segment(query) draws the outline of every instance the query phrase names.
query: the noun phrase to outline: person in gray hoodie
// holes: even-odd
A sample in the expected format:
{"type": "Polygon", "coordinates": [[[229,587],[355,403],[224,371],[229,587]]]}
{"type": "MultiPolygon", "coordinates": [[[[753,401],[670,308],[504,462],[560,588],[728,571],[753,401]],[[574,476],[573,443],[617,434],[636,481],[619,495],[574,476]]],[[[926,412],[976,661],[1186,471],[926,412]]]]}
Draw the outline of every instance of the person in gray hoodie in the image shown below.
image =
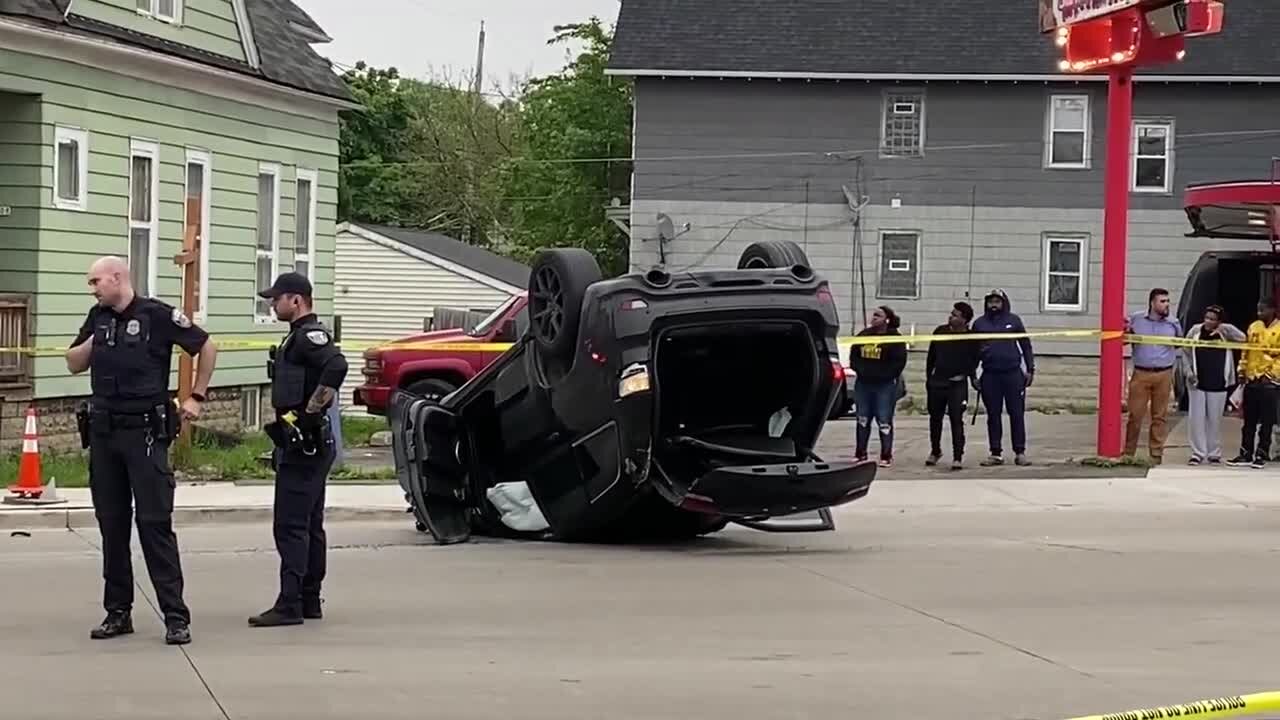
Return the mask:
{"type": "MultiPolygon", "coordinates": [[[[1220,424],[1229,390],[1236,384],[1236,362],[1231,349],[1203,345],[1194,347],[1183,347],[1181,355],[1183,377],[1189,394],[1188,413],[1189,434],[1192,453],[1189,464],[1198,465],[1204,462],[1216,464],[1221,462],[1221,437],[1220,424]]],[[[1223,307],[1211,305],[1204,312],[1203,321],[1192,326],[1187,333],[1186,338],[1211,343],[1216,341],[1245,342],[1246,334],[1234,325],[1224,322],[1223,307]]]]}

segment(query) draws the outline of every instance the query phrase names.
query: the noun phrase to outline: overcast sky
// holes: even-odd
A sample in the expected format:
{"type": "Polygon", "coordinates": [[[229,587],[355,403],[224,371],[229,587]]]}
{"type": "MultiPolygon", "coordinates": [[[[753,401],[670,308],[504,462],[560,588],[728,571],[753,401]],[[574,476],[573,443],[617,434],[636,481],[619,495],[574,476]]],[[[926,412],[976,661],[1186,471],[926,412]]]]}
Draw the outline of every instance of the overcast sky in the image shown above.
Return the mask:
{"type": "Polygon", "coordinates": [[[485,20],[486,40],[484,71],[487,91],[495,81],[509,88],[509,76],[552,73],[564,65],[566,46],[546,46],[546,42],[553,34],[554,26],[598,16],[609,26],[617,19],[619,0],[296,0],[326,31],[335,42],[315,46],[316,51],[345,67],[360,60],[377,67],[397,66],[402,75],[423,78],[435,72],[450,72],[455,77],[471,71],[475,64],[480,21],[485,20]]]}

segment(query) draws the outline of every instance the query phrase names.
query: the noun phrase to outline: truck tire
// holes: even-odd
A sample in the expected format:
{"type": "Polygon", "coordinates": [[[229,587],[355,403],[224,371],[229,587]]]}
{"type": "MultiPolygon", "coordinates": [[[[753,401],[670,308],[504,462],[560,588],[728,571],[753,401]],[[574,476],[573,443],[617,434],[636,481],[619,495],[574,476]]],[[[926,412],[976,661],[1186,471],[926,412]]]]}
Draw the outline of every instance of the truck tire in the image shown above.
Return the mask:
{"type": "Polygon", "coordinates": [[[455,385],[447,381],[436,378],[424,378],[412,382],[407,385],[404,392],[410,395],[423,398],[437,403],[447,395],[458,389],[455,385]]]}
{"type": "Polygon", "coordinates": [[[567,366],[571,364],[575,353],[580,315],[586,291],[590,285],[601,280],[603,275],[595,258],[589,251],[577,248],[554,248],[540,251],[533,259],[529,283],[528,309],[531,333],[540,352],[545,356],[567,366]]]}
{"type": "Polygon", "coordinates": [[[792,241],[764,241],[751,244],[741,253],[737,268],[742,269],[787,268],[798,265],[806,267],[810,267],[806,253],[798,244],[792,241]]]}

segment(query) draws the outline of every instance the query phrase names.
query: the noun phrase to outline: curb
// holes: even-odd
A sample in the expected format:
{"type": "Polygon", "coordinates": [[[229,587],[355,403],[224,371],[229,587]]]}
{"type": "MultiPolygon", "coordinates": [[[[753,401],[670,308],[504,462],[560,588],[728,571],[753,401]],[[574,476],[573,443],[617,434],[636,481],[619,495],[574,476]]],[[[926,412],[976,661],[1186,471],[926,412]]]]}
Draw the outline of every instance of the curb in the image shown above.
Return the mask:
{"type": "MultiPolygon", "coordinates": [[[[88,507],[58,509],[37,509],[0,512],[0,531],[39,529],[97,528],[97,521],[93,509],[88,507]]],[[[274,510],[269,506],[233,507],[210,507],[180,507],[175,509],[172,516],[175,527],[199,525],[272,522],[274,510]]],[[[326,507],[325,516],[326,522],[363,521],[385,521],[400,520],[412,527],[412,517],[401,508],[372,507],[326,507]]]]}

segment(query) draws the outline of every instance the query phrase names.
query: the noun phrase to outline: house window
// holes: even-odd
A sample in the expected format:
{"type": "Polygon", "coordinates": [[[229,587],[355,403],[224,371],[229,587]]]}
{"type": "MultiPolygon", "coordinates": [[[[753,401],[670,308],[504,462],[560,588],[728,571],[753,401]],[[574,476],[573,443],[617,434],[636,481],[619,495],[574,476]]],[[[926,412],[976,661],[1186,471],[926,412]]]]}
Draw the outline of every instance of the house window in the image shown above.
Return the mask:
{"type": "Polygon", "coordinates": [[[136,8],[138,13],[160,20],[173,23],[179,20],[182,7],[182,0],[137,0],[136,8]]]}
{"type": "Polygon", "coordinates": [[[184,210],[184,248],[187,236],[191,236],[194,240],[192,247],[200,252],[197,268],[197,308],[194,319],[202,323],[207,321],[210,243],[211,181],[211,159],[209,153],[199,150],[186,150],[186,182],[184,210]]]}
{"type": "Polygon", "coordinates": [[[1171,122],[1139,122],[1134,124],[1134,165],[1132,169],[1133,192],[1167,193],[1171,191],[1172,178],[1171,147],[1173,131],[1171,122]]]}
{"type": "Polygon", "coordinates": [[[1047,129],[1046,168],[1086,168],[1090,167],[1091,132],[1089,95],[1052,95],[1049,101],[1047,129]]]}
{"type": "Polygon", "coordinates": [[[299,169],[297,173],[296,187],[294,270],[313,280],[312,273],[315,249],[316,197],[317,174],[315,171],[299,169]]]}
{"type": "Polygon", "coordinates": [[[1064,234],[1045,234],[1044,239],[1042,267],[1043,305],[1047,311],[1083,311],[1085,307],[1085,288],[1087,248],[1087,236],[1064,234]]]}
{"type": "Polygon", "coordinates": [[[154,296],[156,289],[156,257],[158,242],[158,178],[157,169],[159,153],[158,144],[151,142],[132,140],[130,144],[129,177],[129,238],[128,257],[131,273],[131,279],[136,293],[143,296],[154,296]]]}
{"type": "MultiPolygon", "coordinates": [[[[256,287],[260,289],[270,287],[278,273],[279,231],[279,166],[271,164],[261,164],[259,169],[258,184],[257,238],[256,247],[256,287]]],[[[255,292],[255,320],[259,322],[274,322],[274,312],[269,301],[257,297],[255,292]]]]}
{"type": "Polygon", "coordinates": [[[919,277],[920,233],[915,231],[882,231],[881,236],[880,259],[880,268],[877,297],[889,299],[914,299],[918,297],[919,277]]]}
{"type": "Polygon", "coordinates": [[[53,203],[55,208],[83,211],[87,209],[88,153],[88,133],[81,129],[56,126],[55,131],[54,196],[53,203]]]}
{"type": "Polygon", "coordinates": [[[918,157],[923,155],[924,139],[924,92],[888,92],[883,96],[881,151],[882,156],[893,157],[918,157]]]}

